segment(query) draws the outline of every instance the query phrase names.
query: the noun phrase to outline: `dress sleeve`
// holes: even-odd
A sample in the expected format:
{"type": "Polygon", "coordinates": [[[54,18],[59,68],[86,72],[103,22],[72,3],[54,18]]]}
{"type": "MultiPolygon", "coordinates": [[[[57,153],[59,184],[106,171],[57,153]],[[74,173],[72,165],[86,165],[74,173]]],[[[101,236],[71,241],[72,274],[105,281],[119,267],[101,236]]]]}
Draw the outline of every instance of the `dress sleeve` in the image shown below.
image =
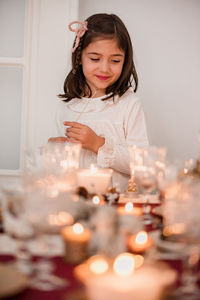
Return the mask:
{"type": "Polygon", "coordinates": [[[130,160],[128,147],[134,145],[141,147],[147,146],[149,143],[147,134],[145,118],[141,103],[138,99],[134,103],[128,102],[127,109],[125,113],[124,122],[124,128],[125,142],[124,144],[120,143],[113,142],[112,137],[105,137],[105,144],[99,148],[97,156],[97,166],[105,168],[111,168],[119,172],[130,175],[130,160]]]}

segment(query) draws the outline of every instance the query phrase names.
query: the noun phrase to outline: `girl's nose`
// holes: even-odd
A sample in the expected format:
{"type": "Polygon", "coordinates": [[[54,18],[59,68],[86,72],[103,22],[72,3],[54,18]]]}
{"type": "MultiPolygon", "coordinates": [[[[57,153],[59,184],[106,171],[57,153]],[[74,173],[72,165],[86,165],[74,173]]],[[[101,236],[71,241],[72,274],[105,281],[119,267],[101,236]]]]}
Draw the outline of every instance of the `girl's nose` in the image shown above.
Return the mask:
{"type": "Polygon", "coordinates": [[[100,70],[103,72],[107,72],[109,69],[109,64],[106,60],[102,60],[100,64],[100,70]]]}

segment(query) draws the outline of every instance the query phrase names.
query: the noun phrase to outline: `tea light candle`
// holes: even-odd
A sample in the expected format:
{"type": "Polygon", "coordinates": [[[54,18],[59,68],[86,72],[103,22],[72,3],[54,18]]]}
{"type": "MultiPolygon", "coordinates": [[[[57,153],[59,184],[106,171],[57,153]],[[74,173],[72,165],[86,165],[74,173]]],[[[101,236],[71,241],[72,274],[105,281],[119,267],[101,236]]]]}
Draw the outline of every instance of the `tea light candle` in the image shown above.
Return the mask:
{"type": "Polygon", "coordinates": [[[112,174],[112,169],[101,169],[97,168],[93,165],[91,165],[90,169],[80,169],[77,173],[77,181],[79,186],[83,186],[84,187],[91,193],[103,194],[106,193],[110,183],[112,174]]]}
{"type": "Polygon", "coordinates": [[[137,253],[141,253],[146,251],[153,246],[153,242],[149,235],[145,231],[141,231],[134,235],[133,235],[128,238],[128,247],[130,251],[137,253]]]}
{"type": "Polygon", "coordinates": [[[102,196],[100,195],[94,195],[92,198],[92,202],[93,204],[98,206],[99,205],[104,205],[105,203],[105,202],[102,196]]]}
{"type": "Polygon", "coordinates": [[[84,228],[80,223],[76,223],[72,226],[67,226],[62,229],[62,236],[65,243],[66,252],[65,259],[67,262],[77,264],[75,263],[79,263],[84,260],[87,256],[87,248],[89,240],[90,240],[91,234],[90,230],[84,228]]]}
{"type": "Polygon", "coordinates": [[[97,255],[92,257],[91,257],[88,262],[89,267],[92,272],[92,273],[101,275],[107,272],[109,268],[109,265],[107,260],[103,256],[97,255]]]}
{"type": "Polygon", "coordinates": [[[117,211],[118,213],[118,214],[122,215],[127,214],[125,215],[141,216],[142,214],[142,208],[140,207],[135,207],[132,202],[128,202],[124,205],[126,206],[118,207],[117,211]]]}

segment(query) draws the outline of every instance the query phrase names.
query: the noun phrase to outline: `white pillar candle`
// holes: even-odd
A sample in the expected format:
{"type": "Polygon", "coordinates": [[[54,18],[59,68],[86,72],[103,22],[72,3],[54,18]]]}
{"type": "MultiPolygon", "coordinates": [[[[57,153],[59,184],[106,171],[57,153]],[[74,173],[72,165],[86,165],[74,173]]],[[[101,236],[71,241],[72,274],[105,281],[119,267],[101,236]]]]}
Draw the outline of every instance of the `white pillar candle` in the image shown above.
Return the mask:
{"type": "Polygon", "coordinates": [[[79,186],[83,186],[87,189],[89,193],[97,193],[102,194],[106,193],[111,181],[112,173],[113,171],[110,169],[100,169],[93,166],[95,165],[91,165],[90,169],[80,169],[77,173],[77,181],[79,186]]]}
{"type": "Polygon", "coordinates": [[[174,282],[176,278],[176,272],[168,268],[164,269],[162,265],[161,269],[151,266],[143,266],[135,270],[136,265],[135,256],[129,253],[121,253],[114,261],[111,266],[109,259],[108,261],[97,257],[96,265],[94,260],[89,260],[84,264],[80,265],[75,268],[75,275],[82,281],[83,281],[86,287],[87,296],[88,300],[134,300],[160,300],[164,287],[174,282]],[[111,268],[108,268],[109,264],[111,268]]]}
{"type": "Polygon", "coordinates": [[[65,260],[70,263],[74,264],[82,262],[83,260],[87,258],[87,251],[88,243],[91,237],[91,232],[90,230],[83,227],[80,223],[77,223],[72,226],[67,226],[62,229],[61,233],[65,244],[66,250],[65,260]]]}

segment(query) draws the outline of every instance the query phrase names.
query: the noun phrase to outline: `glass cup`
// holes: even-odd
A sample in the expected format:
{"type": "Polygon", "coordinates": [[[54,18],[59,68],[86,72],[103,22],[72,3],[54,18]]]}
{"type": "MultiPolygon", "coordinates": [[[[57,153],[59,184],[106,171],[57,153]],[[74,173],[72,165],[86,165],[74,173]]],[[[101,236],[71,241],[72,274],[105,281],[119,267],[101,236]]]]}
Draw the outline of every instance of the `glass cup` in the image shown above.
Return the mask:
{"type": "Polygon", "coordinates": [[[143,148],[134,146],[129,147],[130,157],[130,165],[131,175],[136,185],[136,189],[138,194],[142,197],[143,207],[143,222],[147,225],[153,223],[154,219],[150,213],[151,213],[150,199],[153,197],[158,199],[159,195],[159,190],[158,179],[165,170],[166,148],[153,146],[143,148]]]}
{"type": "Polygon", "coordinates": [[[2,210],[3,226],[4,232],[16,242],[16,248],[15,257],[16,259],[14,263],[15,267],[25,274],[31,274],[33,270],[33,267],[30,261],[31,257],[30,251],[27,246],[27,242],[32,238],[32,233],[33,233],[32,229],[27,221],[25,217],[25,193],[22,182],[21,182],[20,177],[18,180],[14,181],[11,180],[7,181],[5,185],[1,187],[2,199],[2,210]]]}
{"type": "Polygon", "coordinates": [[[53,274],[54,265],[50,257],[50,241],[55,234],[60,235],[60,231],[63,226],[71,225],[74,221],[73,217],[69,212],[70,207],[73,207],[73,200],[70,194],[66,192],[58,191],[50,194],[47,185],[43,186],[38,186],[32,185],[32,187],[28,186],[26,189],[25,206],[25,219],[32,231],[32,238],[36,240],[40,249],[39,258],[34,267],[35,273],[29,281],[29,286],[41,290],[48,291],[62,288],[68,285],[68,280],[59,277],[53,274]]]}
{"type": "Polygon", "coordinates": [[[24,155],[24,165],[23,176],[24,184],[32,186],[33,181],[35,185],[46,185],[46,183],[50,190],[50,185],[53,190],[57,189],[63,191],[75,191],[77,184],[77,171],[79,167],[79,161],[81,146],[80,144],[66,143],[62,143],[58,142],[56,143],[49,143],[43,147],[29,149],[25,150],[24,155]],[[46,181],[43,181],[45,177],[46,181]],[[42,178],[42,181],[39,179],[42,178]]]}
{"type": "Polygon", "coordinates": [[[199,287],[197,283],[198,279],[198,267],[200,255],[200,220],[199,216],[200,202],[200,183],[199,179],[195,179],[188,177],[177,179],[166,187],[166,193],[163,205],[164,227],[164,233],[167,232],[167,239],[176,243],[182,243],[185,245],[184,249],[184,253],[179,253],[183,263],[182,279],[181,286],[173,293],[174,299],[188,299],[195,300],[199,299],[200,291],[199,287]]]}

